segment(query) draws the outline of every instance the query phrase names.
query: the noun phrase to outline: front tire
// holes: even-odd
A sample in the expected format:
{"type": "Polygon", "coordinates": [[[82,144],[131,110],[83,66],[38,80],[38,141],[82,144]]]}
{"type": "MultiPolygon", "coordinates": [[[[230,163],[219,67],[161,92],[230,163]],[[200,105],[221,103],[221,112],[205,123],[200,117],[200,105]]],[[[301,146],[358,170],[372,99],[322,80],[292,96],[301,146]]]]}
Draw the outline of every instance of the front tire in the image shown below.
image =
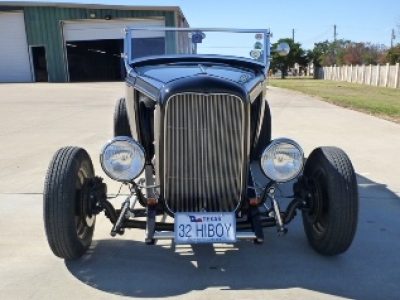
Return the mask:
{"type": "Polygon", "coordinates": [[[115,108],[114,115],[114,136],[125,136],[132,137],[127,111],[125,98],[122,98],[117,101],[115,108]]]}
{"type": "Polygon", "coordinates": [[[95,225],[95,215],[89,215],[87,209],[84,209],[85,202],[88,195],[85,188],[87,179],[94,177],[94,171],[91,159],[88,154],[84,149],[75,147],[66,147],[58,150],[49,165],[46,177],[43,196],[44,200],[43,215],[46,234],[49,245],[53,253],[60,258],[69,259],[76,259],[80,257],[87,251],[91,244],[95,225]]]}
{"type": "Polygon", "coordinates": [[[358,192],[355,172],[350,160],[343,150],[335,147],[321,147],[314,150],[310,155],[305,166],[304,175],[312,192],[310,207],[309,211],[303,211],[303,224],[309,243],[314,250],[323,255],[335,255],[343,253],[350,247],[356,232],[358,216],[358,192]]]}

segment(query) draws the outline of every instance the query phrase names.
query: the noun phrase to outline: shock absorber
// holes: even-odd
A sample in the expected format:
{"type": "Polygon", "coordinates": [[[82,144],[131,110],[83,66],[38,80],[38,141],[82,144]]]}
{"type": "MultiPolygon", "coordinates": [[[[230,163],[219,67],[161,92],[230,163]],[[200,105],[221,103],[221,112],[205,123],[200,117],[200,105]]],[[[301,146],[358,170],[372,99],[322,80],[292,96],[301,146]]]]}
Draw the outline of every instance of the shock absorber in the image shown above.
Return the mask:
{"type": "MultiPolygon", "coordinates": [[[[115,237],[117,233],[120,234],[121,234],[124,232],[124,228],[121,228],[122,225],[124,220],[127,218],[127,213],[130,207],[130,198],[132,197],[133,193],[131,193],[123,203],[122,205],[120,214],[110,233],[112,237],[115,237]]],[[[133,207],[136,202],[136,198],[137,199],[135,196],[134,200],[133,207]]]]}
{"type": "Polygon", "coordinates": [[[278,234],[279,236],[283,236],[287,233],[288,229],[284,227],[284,223],[283,223],[280,209],[279,204],[275,198],[274,194],[275,190],[274,187],[271,187],[268,191],[269,197],[271,198],[272,202],[272,206],[273,206],[276,223],[278,234]]]}

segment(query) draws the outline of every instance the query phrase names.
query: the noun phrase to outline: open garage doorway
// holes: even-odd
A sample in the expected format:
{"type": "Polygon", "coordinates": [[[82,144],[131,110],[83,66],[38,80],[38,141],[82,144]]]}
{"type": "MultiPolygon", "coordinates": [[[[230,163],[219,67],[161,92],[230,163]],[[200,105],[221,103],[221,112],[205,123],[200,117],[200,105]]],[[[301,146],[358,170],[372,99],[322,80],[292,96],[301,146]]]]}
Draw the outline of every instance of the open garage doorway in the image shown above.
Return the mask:
{"type": "Polygon", "coordinates": [[[48,82],[47,60],[45,47],[43,46],[30,46],[30,50],[32,61],[32,65],[34,77],[34,81],[37,82],[48,82]]]}
{"type": "Polygon", "coordinates": [[[106,40],[72,41],[66,42],[69,77],[71,83],[72,82],[110,81],[122,81],[125,77],[125,70],[121,54],[123,51],[123,39],[108,39],[106,40]]]}
{"type": "Polygon", "coordinates": [[[126,75],[125,67],[121,54],[123,51],[123,40],[125,36],[123,29],[129,26],[150,26],[161,27],[165,26],[165,22],[164,18],[148,19],[111,19],[102,20],[86,20],[63,21],[62,23],[69,81],[74,82],[107,81],[123,81],[126,75]]]}

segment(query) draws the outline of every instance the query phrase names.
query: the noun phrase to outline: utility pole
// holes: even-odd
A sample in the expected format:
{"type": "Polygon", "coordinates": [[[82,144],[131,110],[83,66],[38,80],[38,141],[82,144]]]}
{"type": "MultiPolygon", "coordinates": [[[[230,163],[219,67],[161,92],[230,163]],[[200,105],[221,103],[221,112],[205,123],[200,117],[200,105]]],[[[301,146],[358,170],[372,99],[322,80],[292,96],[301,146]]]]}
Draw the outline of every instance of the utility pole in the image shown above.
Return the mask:
{"type": "Polygon", "coordinates": [[[292,29],[292,40],[294,44],[294,37],[295,29],[292,29]]]}
{"type": "Polygon", "coordinates": [[[392,29],[391,38],[391,48],[393,48],[393,41],[396,37],[395,36],[394,29],[392,29]]]}
{"type": "Polygon", "coordinates": [[[336,55],[337,51],[336,46],[337,48],[336,42],[337,36],[337,32],[336,28],[337,30],[336,24],[334,24],[334,32],[333,36],[334,40],[334,44],[332,45],[334,45],[333,52],[333,60],[335,64],[336,62],[336,55]]]}
{"type": "Polygon", "coordinates": [[[336,42],[337,34],[336,28],[336,24],[334,24],[334,42],[336,42]]]}

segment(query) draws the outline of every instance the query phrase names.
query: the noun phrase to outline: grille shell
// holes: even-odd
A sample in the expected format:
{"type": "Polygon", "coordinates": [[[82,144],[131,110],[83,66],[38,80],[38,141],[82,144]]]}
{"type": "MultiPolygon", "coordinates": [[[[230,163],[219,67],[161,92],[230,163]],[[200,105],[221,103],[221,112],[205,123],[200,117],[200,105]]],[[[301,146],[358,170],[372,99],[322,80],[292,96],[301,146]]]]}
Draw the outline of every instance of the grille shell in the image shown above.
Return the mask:
{"type": "Polygon", "coordinates": [[[166,102],[164,120],[164,176],[163,195],[167,208],[171,213],[180,212],[197,212],[201,211],[218,212],[228,212],[235,211],[238,207],[242,198],[242,192],[244,184],[243,172],[245,157],[245,115],[244,102],[237,96],[226,94],[208,94],[186,93],[171,96],[166,102]]]}

